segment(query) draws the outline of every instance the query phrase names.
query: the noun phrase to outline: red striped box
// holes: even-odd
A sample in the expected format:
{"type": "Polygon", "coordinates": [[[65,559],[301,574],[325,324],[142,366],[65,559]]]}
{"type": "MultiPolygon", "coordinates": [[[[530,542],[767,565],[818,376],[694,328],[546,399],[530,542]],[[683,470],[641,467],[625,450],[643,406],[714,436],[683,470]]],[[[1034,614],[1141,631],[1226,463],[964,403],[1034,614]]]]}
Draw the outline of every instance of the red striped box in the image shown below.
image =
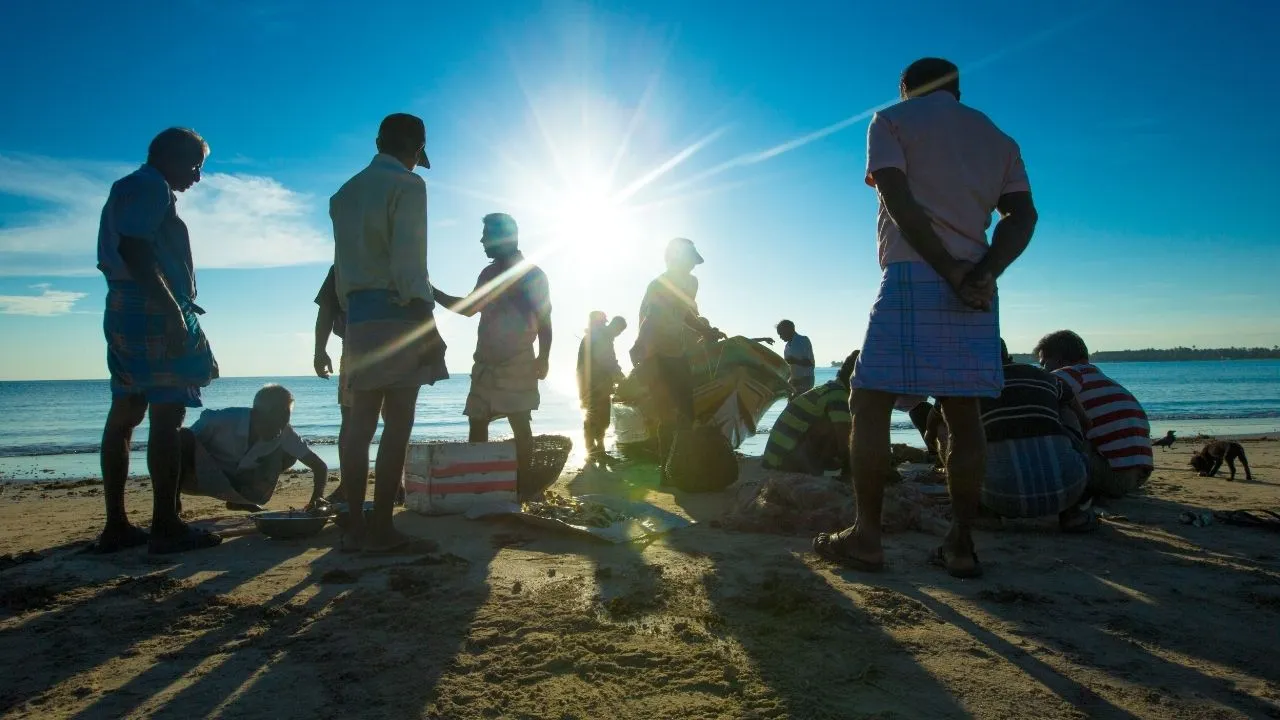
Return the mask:
{"type": "Polygon", "coordinates": [[[480,443],[410,443],[406,465],[406,508],[423,514],[435,515],[464,513],[481,503],[517,502],[517,462],[514,441],[480,443]]]}

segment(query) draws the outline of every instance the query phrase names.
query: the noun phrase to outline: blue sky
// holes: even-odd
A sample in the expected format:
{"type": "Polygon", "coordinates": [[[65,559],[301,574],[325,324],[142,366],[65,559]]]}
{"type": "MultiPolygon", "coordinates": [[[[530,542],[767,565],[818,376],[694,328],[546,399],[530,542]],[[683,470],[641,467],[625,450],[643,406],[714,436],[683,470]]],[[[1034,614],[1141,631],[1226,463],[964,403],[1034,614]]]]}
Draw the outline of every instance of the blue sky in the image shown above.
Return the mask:
{"type": "MultiPolygon", "coordinates": [[[[785,316],[811,337],[821,361],[839,359],[859,343],[877,284],[873,192],[862,184],[867,116],[895,96],[900,69],[920,55],[941,55],[961,64],[964,101],[986,112],[1021,144],[1042,217],[1033,246],[1002,280],[1003,332],[1013,350],[1027,350],[1044,331],[1072,326],[1095,348],[1280,344],[1280,258],[1273,213],[1280,143],[1271,127],[1278,110],[1266,36],[1280,10],[1254,2],[1089,4],[999,3],[497,3],[273,1],[249,4],[150,0],[132,3],[17,3],[0,10],[4,105],[0,129],[0,379],[105,377],[100,322],[105,284],[94,268],[97,217],[110,182],[142,161],[151,135],[170,124],[194,126],[212,145],[205,181],[178,201],[192,231],[208,334],[226,375],[308,374],[314,294],[332,256],[326,198],[371,158],[378,120],[389,111],[415,111],[428,124],[430,265],[434,283],[455,295],[470,288],[485,261],[477,241],[483,214],[507,210],[521,223],[523,246],[550,274],[557,336],[552,375],[568,379],[588,310],[635,316],[644,286],[661,268],[661,247],[675,234],[693,238],[708,261],[699,270],[703,313],[731,334],[766,335],[785,316]]],[[[454,371],[469,370],[475,321],[446,316],[442,323],[454,371]]]]}

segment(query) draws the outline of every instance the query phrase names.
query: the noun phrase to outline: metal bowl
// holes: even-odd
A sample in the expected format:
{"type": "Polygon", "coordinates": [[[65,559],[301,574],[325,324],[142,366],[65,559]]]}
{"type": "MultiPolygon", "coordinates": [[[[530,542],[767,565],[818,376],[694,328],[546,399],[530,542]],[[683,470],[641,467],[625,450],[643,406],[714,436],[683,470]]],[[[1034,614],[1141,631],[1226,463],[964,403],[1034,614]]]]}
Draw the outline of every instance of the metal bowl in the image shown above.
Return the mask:
{"type": "Polygon", "coordinates": [[[256,513],[252,516],[259,531],[271,538],[280,539],[293,539],[309,537],[318,534],[324,527],[330,519],[328,515],[316,515],[302,511],[290,510],[288,511],[272,511],[256,513]]]}

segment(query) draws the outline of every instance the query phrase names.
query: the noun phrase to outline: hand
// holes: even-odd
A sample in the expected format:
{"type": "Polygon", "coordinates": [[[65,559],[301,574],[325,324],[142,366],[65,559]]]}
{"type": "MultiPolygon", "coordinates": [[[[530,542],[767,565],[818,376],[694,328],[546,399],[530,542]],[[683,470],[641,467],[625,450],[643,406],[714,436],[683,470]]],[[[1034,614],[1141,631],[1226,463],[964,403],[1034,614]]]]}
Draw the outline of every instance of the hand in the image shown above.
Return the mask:
{"type": "Polygon", "coordinates": [[[166,316],[165,327],[166,351],[169,357],[181,357],[186,351],[188,335],[188,331],[185,318],[181,310],[175,305],[172,311],[166,316]]]}
{"type": "Polygon", "coordinates": [[[704,335],[704,340],[711,342],[725,339],[727,335],[715,327],[710,327],[704,335]]]}
{"type": "Polygon", "coordinates": [[[316,352],[313,358],[313,369],[319,378],[328,379],[333,373],[333,364],[326,351],[321,350],[316,352]]]}
{"type": "Polygon", "coordinates": [[[950,286],[964,303],[971,308],[979,310],[989,310],[991,306],[991,299],[994,294],[994,281],[988,271],[975,272],[977,266],[967,261],[956,261],[943,275],[950,286]]]}
{"type": "Polygon", "coordinates": [[[535,359],[534,366],[537,379],[542,380],[547,377],[549,370],[549,360],[545,355],[535,359]]]}
{"type": "Polygon", "coordinates": [[[769,337],[771,338],[762,338],[761,341],[762,342],[771,346],[775,344],[775,342],[774,338],[769,337]]]}
{"type": "Polygon", "coordinates": [[[962,300],[971,306],[986,311],[990,311],[993,305],[996,289],[995,279],[989,271],[977,267],[966,276],[962,283],[959,293],[962,300]]]}

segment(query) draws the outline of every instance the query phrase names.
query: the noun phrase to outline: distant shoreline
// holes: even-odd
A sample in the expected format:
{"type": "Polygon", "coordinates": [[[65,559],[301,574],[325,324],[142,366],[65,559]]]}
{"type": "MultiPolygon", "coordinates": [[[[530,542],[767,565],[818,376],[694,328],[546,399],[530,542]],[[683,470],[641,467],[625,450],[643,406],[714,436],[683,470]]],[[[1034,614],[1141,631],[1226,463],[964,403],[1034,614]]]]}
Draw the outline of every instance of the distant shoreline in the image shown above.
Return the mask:
{"type": "MultiPolygon", "coordinates": [[[[1090,353],[1090,363],[1157,362],[1219,362],[1226,361],[1239,362],[1280,360],[1280,351],[1259,350],[1259,355],[1233,354],[1228,350],[1197,350],[1187,349],[1188,352],[1195,353],[1195,357],[1186,357],[1173,350],[1102,351],[1090,353]],[[1223,353],[1218,356],[1212,353],[1223,353]]],[[[1012,356],[1015,362],[1037,365],[1038,360],[1034,355],[1015,352],[1012,356]]],[[[830,368],[840,368],[844,361],[831,361],[830,368]]]]}

